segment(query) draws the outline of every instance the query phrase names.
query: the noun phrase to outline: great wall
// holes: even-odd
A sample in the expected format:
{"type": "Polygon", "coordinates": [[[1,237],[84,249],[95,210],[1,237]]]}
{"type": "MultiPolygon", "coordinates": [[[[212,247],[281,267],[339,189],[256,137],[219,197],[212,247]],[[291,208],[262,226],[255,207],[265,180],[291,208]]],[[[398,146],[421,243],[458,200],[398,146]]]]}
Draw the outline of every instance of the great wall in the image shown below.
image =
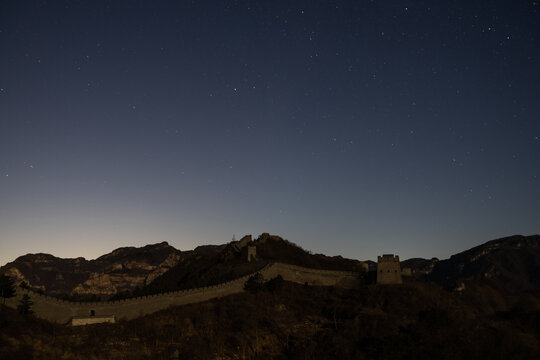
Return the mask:
{"type": "MultiPolygon", "coordinates": [[[[91,302],[71,302],[40,294],[18,287],[16,296],[6,300],[6,305],[15,308],[20,302],[24,294],[28,294],[33,302],[32,310],[37,317],[56,323],[67,323],[76,319],[81,319],[81,324],[91,316],[107,319],[132,319],[174,306],[196,303],[226,296],[244,291],[244,284],[254,273],[234,280],[213,286],[177,291],[115,301],[91,302]]],[[[353,287],[357,285],[358,273],[350,272],[312,269],[281,263],[272,263],[258,271],[266,280],[281,275],[285,280],[302,284],[321,286],[332,286],[353,287]]]]}

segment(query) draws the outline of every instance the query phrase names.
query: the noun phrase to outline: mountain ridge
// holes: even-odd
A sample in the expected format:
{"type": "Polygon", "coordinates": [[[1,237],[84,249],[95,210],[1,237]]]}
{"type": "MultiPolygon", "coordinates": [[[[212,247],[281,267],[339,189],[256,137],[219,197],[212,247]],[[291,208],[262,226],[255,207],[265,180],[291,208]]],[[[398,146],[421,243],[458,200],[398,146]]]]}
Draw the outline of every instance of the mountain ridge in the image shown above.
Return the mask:
{"type": "Polygon", "coordinates": [[[248,235],[239,240],[220,245],[201,245],[192,250],[180,251],[164,242],[137,247],[121,247],[92,260],[87,260],[83,257],[73,258],[60,258],[50,254],[43,253],[22,255],[13,261],[0,268],[0,273],[8,275],[15,279],[16,284],[22,284],[35,291],[53,296],[71,300],[101,300],[122,298],[219,284],[257,271],[269,262],[276,261],[307,267],[332,270],[360,270],[360,261],[337,256],[331,257],[320,254],[312,254],[293,243],[276,235],[264,233],[254,240],[248,235]],[[257,247],[258,254],[253,261],[247,261],[246,243],[257,247]],[[237,244],[242,244],[240,249],[237,244]]]}
{"type": "Polygon", "coordinates": [[[512,290],[522,291],[527,290],[540,289],[540,275],[535,270],[540,264],[540,235],[525,236],[521,235],[514,235],[493,240],[453,255],[448,259],[438,261],[430,275],[430,279],[443,286],[452,286],[455,282],[471,281],[498,282],[497,286],[505,286],[512,290]]]}
{"type": "Polygon", "coordinates": [[[124,290],[143,285],[165,272],[179,261],[182,252],[164,242],[138,247],[121,247],[92,260],[87,260],[83,257],[71,258],[60,258],[50,254],[40,253],[23,255],[1,267],[0,273],[13,277],[17,284],[22,284],[36,291],[50,295],[82,299],[92,297],[104,297],[113,295],[124,290]]]}
{"type": "MultiPolygon", "coordinates": [[[[119,298],[212,285],[236,278],[255,271],[269,262],[276,261],[317,269],[359,271],[367,264],[372,272],[376,267],[376,263],[368,260],[364,262],[339,256],[328,257],[322,254],[314,254],[279,236],[264,233],[254,240],[249,235],[238,241],[220,245],[201,245],[192,250],[181,251],[165,242],[150,244],[140,247],[121,247],[90,261],[83,257],[71,258],[60,258],[47,253],[25,254],[0,268],[0,273],[13,277],[17,284],[21,283],[36,291],[53,296],[78,300],[119,298]],[[246,248],[238,250],[236,244],[241,243],[257,247],[257,258],[252,262],[247,262],[246,248]]],[[[540,278],[533,271],[540,266],[540,235],[514,235],[488,241],[442,260],[436,259],[413,258],[401,261],[402,268],[411,268],[413,276],[425,276],[431,281],[445,287],[456,287],[462,284],[489,284],[494,288],[501,288],[505,282],[513,290],[531,290],[540,289],[540,278]]]]}

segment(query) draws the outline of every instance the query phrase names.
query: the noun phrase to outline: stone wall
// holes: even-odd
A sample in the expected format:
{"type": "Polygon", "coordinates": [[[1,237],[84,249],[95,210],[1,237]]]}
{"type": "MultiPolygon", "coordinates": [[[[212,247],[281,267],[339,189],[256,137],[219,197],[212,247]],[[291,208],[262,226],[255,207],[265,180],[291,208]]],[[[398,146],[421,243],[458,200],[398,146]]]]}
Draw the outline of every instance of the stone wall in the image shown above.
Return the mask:
{"type": "Polygon", "coordinates": [[[267,268],[263,274],[266,279],[272,278],[280,274],[285,280],[303,284],[318,286],[329,286],[352,287],[358,287],[358,274],[353,272],[322,270],[307,268],[288,264],[276,263],[271,267],[267,268]]]}
{"type": "MultiPolygon", "coordinates": [[[[92,313],[96,316],[113,315],[118,319],[131,319],[148,314],[173,306],[196,303],[237,293],[242,292],[245,283],[252,274],[228,282],[213,286],[171,292],[122,300],[98,302],[70,302],[39,294],[19,287],[16,296],[6,300],[6,305],[16,308],[23,294],[27,293],[34,303],[32,309],[36,316],[57,323],[69,323],[73,317],[89,317],[92,313]]],[[[266,266],[259,271],[266,280],[280,275],[286,280],[303,284],[314,285],[353,287],[357,286],[357,274],[352,272],[332,271],[311,269],[282,263],[274,263],[266,266]]]]}
{"type": "Polygon", "coordinates": [[[108,316],[94,316],[74,317],[72,318],[71,325],[76,326],[92,324],[108,322],[109,323],[115,323],[116,321],[115,317],[114,315],[110,315],[108,316]]]}

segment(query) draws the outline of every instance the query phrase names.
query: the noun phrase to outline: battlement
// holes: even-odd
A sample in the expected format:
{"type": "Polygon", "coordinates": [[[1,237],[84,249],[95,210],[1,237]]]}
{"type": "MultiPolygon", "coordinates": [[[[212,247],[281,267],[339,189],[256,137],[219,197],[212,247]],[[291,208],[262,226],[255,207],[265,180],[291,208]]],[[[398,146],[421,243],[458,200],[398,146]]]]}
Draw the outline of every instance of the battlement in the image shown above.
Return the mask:
{"type": "Polygon", "coordinates": [[[377,259],[378,259],[378,263],[383,263],[381,262],[388,263],[395,263],[395,262],[399,263],[399,256],[395,256],[392,254],[383,254],[382,256],[378,256],[377,259]]]}

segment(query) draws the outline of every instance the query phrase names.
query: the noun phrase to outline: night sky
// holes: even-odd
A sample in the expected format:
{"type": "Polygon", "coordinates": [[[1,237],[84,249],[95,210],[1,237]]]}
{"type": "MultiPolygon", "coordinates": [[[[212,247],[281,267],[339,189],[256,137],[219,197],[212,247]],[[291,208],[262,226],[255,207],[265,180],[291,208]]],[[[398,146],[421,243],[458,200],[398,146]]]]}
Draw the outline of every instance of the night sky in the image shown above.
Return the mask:
{"type": "Polygon", "coordinates": [[[137,246],[164,241],[184,251],[203,244],[222,244],[245,234],[268,232],[282,236],[311,251],[360,259],[375,259],[379,253],[396,253],[403,257],[446,257],[497,237],[540,233],[540,2],[534,1],[96,1],[12,1],[0,1],[0,266],[26,253],[47,252],[57,256],[94,258],[121,246],[137,246]]]}

